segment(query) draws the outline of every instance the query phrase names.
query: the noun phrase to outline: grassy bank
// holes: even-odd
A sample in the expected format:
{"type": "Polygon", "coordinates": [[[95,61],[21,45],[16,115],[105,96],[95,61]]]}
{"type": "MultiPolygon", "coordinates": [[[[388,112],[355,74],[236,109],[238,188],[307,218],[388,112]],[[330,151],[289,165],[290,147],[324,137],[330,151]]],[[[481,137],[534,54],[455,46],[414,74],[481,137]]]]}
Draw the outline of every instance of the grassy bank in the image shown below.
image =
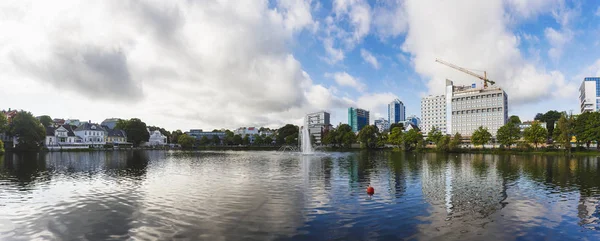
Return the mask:
{"type": "Polygon", "coordinates": [[[583,149],[579,149],[573,148],[571,152],[561,149],[546,148],[532,149],[520,149],[516,148],[512,149],[492,148],[488,148],[484,149],[480,148],[465,148],[457,149],[446,151],[440,151],[434,148],[425,148],[419,151],[423,152],[427,152],[438,153],[443,152],[447,153],[468,154],[498,154],[521,155],[545,155],[564,156],[568,155],[575,156],[600,156],[600,151],[594,150],[583,149]]]}

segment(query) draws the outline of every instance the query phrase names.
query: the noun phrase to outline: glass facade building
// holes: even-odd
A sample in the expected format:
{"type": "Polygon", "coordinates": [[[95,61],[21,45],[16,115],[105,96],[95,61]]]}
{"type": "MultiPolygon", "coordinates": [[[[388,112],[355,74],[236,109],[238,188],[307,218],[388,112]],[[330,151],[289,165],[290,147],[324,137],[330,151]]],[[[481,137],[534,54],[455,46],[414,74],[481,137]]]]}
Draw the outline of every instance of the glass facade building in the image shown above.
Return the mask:
{"type": "Polygon", "coordinates": [[[396,99],[389,104],[388,105],[388,122],[391,123],[398,123],[404,121],[406,116],[405,113],[405,107],[402,101],[396,99]]]}
{"type": "Polygon", "coordinates": [[[369,125],[369,111],[363,109],[350,107],[349,109],[348,107],[348,123],[352,128],[353,132],[358,132],[364,127],[368,125],[369,125]]]}

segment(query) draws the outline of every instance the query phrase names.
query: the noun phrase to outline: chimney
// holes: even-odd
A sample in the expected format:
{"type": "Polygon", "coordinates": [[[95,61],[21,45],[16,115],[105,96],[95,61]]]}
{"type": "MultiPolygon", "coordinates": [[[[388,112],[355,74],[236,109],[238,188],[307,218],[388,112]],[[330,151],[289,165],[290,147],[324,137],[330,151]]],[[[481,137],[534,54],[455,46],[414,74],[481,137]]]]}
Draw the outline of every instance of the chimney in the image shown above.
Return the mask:
{"type": "Polygon", "coordinates": [[[87,122],[91,124],[91,120],[90,120],[87,122]]]}

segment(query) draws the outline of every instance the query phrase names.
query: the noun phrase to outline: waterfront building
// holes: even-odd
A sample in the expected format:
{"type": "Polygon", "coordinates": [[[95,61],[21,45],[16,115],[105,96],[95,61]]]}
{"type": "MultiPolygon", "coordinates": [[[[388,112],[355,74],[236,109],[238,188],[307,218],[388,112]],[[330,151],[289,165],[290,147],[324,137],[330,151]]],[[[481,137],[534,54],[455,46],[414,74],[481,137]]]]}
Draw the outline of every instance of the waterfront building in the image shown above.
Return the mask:
{"type": "Polygon", "coordinates": [[[412,115],[408,117],[407,116],[406,121],[407,121],[413,124],[418,127],[421,125],[421,119],[415,115],[412,115]]]}
{"type": "Polygon", "coordinates": [[[388,123],[392,124],[394,123],[398,123],[405,120],[406,116],[405,111],[405,107],[403,103],[403,102],[398,99],[394,99],[391,103],[388,104],[388,123]]]}
{"type": "Polygon", "coordinates": [[[91,146],[92,147],[99,148],[103,147],[106,143],[105,136],[105,131],[100,125],[89,122],[82,123],[73,131],[75,135],[81,138],[82,142],[91,146]]]}
{"type": "Polygon", "coordinates": [[[424,133],[429,131],[433,125],[442,131],[442,133],[449,134],[459,133],[464,136],[469,137],[480,126],[487,128],[490,133],[495,137],[498,129],[506,123],[508,119],[508,98],[506,93],[500,88],[495,87],[487,88],[478,88],[474,85],[470,86],[454,86],[452,81],[446,80],[446,91],[445,95],[426,97],[422,99],[421,109],[423,120],[421,129],[424,133]]]}
{"type": "Polygon", "coordinates": [[[54,119],[53,120],[53,125],[54,127],[58,127],[63,125],[65,124],[65,120],[64,119],[56,118],[54,119]]]}
{"type": "Polygon", "coordinates": [[[444,95],[438,95],[436,96],[429,96],[422,98],[421,103],[421,114],[422,120],[420,128],[423,132],[424,136],[434,127],[443,132],[441,133],[446,133],[446,99],[444,95]]]}
{"type": "Polygon", "coordinates": [[[116,129],[109,129],[107,135],[106,142],[113,145],[114,147],[119,146],[132,146],[132,143],[127,142],[127,135],[125,131],[124,130],[116,129]]]}
{"type": "Polygon", "coordinates": [[[90,148],[88,144],[82,142],[82,138],[76,136],[73,130],[75,127],[67,125],[63,125],[56,127],[50,126],[45,128],[46,130],[45,147],[51,150],[56,149],[85,149],[90,148]]]}
{"type": "Polygon", "coordinates": [[[315,144],[322,144],[322,138],[324,133],[331,129],[330,118],[330,113],[323,111],[307,114],[306,118],[308,131],[310,136],[314,136],[315,140],[315,144]]]}
{"type": "Polygon", "coordinates": [[[385,131],[389,130],[390,126],[390,122],[387,120],[383,118],[379,118],[374,121],[374,125],[378,128],[379,132],[382,133],[385,131]]]}
{"type": "Polygon", "coordinates": [[[78,127],[81,123],[79,119],[68,119],[64,122],[66,123],[64,124],[76,126],[78,127]]]}
{"type": "Polygon", "coordinates": [[[580,109],[581,113],[599,111],[600,109],[600,77],[585,77],[579,89],[580,93],[579,98],[580,105],[580,109]]]}
{"type": "Polygon", "coordinates": [[[210,140],[212,141],[214,138],[214,136],[218,136],[221,141],[225,138],[225,132],[205,132],[201,129],[192,129],[189,131],[184,133],[187,134],[189,136],[193,137],[198,140],[199,140],[204,136],[205,136],[210,140]]]}
{"type": "Polygon", "coordinates": [[[152,132],[148,129],[147,130],[149,134],[150,134],[149,139],[146,145],[149,146],[163,146],[167,145],[167,137],[164,135],[158,130],[156,130],[152,132]]]}
{"type": "MultiPolygon", "coordinates": [[[[521,132],[524,132],[525,129],[531,126],[534,121],[525,121],[521,123],[520,122],[519,127],[521,132]]],[[[538,121],[541,127],[545,128],[546,130],[547,126],[547,123],[545,122],[540,122],[538,121]]],[[[556,127],[556,123],[557,125],[556,121],[554,126],[556,127]]]]}
{"type": "Polygon", "coordinates": [[[353,132],[359,132],[362,128],[370,124],[369,117],[370,114],[369,111],[363,109],[350,107],[349,109],[348,107],[348,123],[352,128],[353,132]]]}
{"type": "Polygon", "coordinates": [[[113,129],[115,128],[117,124],[120,119],[118,118],[108,118],[101,122],[101,125],[104,126],[108,127],[108,129],[113,129]]]}

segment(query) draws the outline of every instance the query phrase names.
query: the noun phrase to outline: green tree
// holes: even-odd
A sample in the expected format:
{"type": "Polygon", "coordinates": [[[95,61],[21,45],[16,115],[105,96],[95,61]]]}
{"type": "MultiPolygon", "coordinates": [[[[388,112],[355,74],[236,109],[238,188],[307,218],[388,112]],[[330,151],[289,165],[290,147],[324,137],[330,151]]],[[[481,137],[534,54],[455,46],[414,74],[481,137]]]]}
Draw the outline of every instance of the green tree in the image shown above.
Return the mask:
{"type": "Polygon", "coordinates": [[[199,143],[201,144],[199,145],[205,145],[209,144],[210,141],[208,137],[206,136],[202,136],[200,139],[199,143]]]}
{"type": "Polygon", "coordinates": [[[133,118],[129,120],[119,120],[117,123],[117,127],[118,127],[126,132],[128,141],[129,142],[133,143],[134,146],[139,146],[140,143],[148,141],[150,136],[147,130],[146,124],[137,118],[133,118]]]}
{"type": "Polygon", "coordinates": [[[270,136],[266,136],[264,139],[264,143],[268,145],[272,145],[273,141],[272,137],[270,136]]]}
{"type": "Polygon", "coordinates": [[[184,133],[180,130],[176,130],[171,133],[170,138],[172,143],[178,143],[178,140],[179,136],[183,134],[184,133]]]}
{"type": "Polygon", "coordinates": [[[460,145],[462,142],[462,135],[460,133],[456,132],[454,136],[451,140],[449,144],[449,148],[450,150],[454,150],[460,147],[460,145]]]}
{"type": "Polygon", "coordinates": [[[404,149],[407,150],[411,150],[415,148],[419,148],[419,149],[423,147],[423,135],[415,129],[411,129],[403,135],[404,149]]]}
{"type": "Polygon", "coordinates": [[[238,145],[242,144],[242,139],[241,135],[234,135],[233,140],[233,145],[238,145]]]}
{"type": "Polygon", "coordinates": [[[543,115],[543,121],[546,122],[547,131],[548,133],[548,137],[553,137],[554,125],[562,115],[563,114],[555,110],[550,110],[543,115]]]}
{"type": "Polygon", "coordinates": [[[352,144],[356,143],[357,136],[351,131],[347,132],[346,131],[341,139],[341,145],[345,148],[350,148],[352,144]]]}
{"type": "Polygon", "coordinates": [[[186,134],[183,134],[179,136],[178,137],[177,143],[182,146],[181,147],[185,149],[189,149],[192,148],[194,143],[196,139],[186,134]]]}
{"type": "Polygon", "coordinates": [[[6,115],[1,112],[0,113],[0,133],[6,132],[8,129],[8,123],[6,115]]]}
{"type": "Polygon", "coordinates": [[[544,114],[542,113],[537,113],[534,118],[534,120],[541,121],[545,121],[543,120],[544,118],[544,114]]]}
{"type": "Polygon", "coordinates": [[[509,122],[503,126],[498,129],[497,134],[497,138],[498,142],[504,146],[506,146],[510,149],[512,145],[516,144],[517,142],[520,138],[520,128],[515,123],[509,122]]]}
{"type": "Polygon", "coordinates": [[[403,130],[405,130],[405,128],[403,124],[404,123],[391,123],[389,129],[390,131],[397,127],[399,127],[403,130]]]}
{"type": "Polygon", "coordinates": [[[2,140],[0,140],[0,155],[4,153],[5,152],[4,147],[4,142],[3,144],[2,140]]]}
{"type": "Polygon", "coordinates": [[[335,129],[331,129],[323,133],[322,140],[322,144],[327,146],[329,145],[333,145],[337,144],[335,142],[336,131],[335,129]]]}
{"type": "Polygon", "coordinates": [[[402,145],[403,141],[403,131],[401,127],[396,127],[390,130],[392,131],[388,137],[388,143],[395,145],[399,147],[402,145]]]}
{"type": "Polygon", "coordinates": [[[285,144],[290,145],[297,145],[298,143],[298,141],[297,134],[295,135],[289,135],[286,137],[285,138],[285,144]]]}
{"type": "Polygon", "coordinates": [[[437,145],[442,137],[443,135],[441,131],[434,126],[433,125],[431,129],[428,133],[428,135],[426,141],[435,143],[437,145]]]}
{"type": "Polygon", "coordinates": [[[248,145],[250,144],[250,140],[249,135],[245,135],[242,139],[242,144],[244,145],[248,145]]]}
{"type": "Polygon", "coordinates": [[[33,150],[31,151],[39,150],[43,144],[42,142],[45,140],[45,129],[37,119],[29,112],[23,111],[19,111],[13,118],[11,123],[9,132],[10,136],[14,136],[18,138],[18,143],[16,146],[17,149],[24,150],[33,150]]]}
{"type": "Polygon", "coordinates": [[[476,146],[481,145],[483,148],[484,146],[484,145],[490,142],[491,138],[492,137],[487,128],[481,126],[476,130],[474,131],[471,137],[471,142],[476,146]]]}
{"type": "Polygon", "coordinates": [[[534,121],[531,125],[530,127],[525,128],[523,135],[526,142],[534,144],[535,148],[537,149],[539,144],[544,143],[548,135],[548,133],[546,129],[541,126],[539,121],[534,121]]]}
{"type": "Polygon", "coordinates": [[[360,141],[362,147],[369,149],[372,149],[377,147],[378,135],[379,133],[378,128],[373,125],[369,125],[364,127],[359,131],[358,138],[359,142],[360,141]]]}
{"type": "Polygon", "coordinates": [[[436,143],[436,149],[439,151],[443,151],[445,152],[449,150],[450,148],[450,144],[451,140],[450,136],[446,135],[443,135],[438,141],[438,143],[436,143]]]}
{"type": "Polygon", "coordinates": [[[511,117],[510,115],[508,122],[510,123],[515,124],[517,125],[522,123],[519,117],[520,116],[513,115],[511,117]]]}
{"type": "Polygon", "coordinates": [[[293,138],[297,138],[299,131],[299,127],[291,124],[286,124],[286,125],[277,130],[276,142],[279,144],[288,143],[288,145],[292,145],[286,141],[289,139],[285,139],[291,136],[295,136],[289,138],[290,140],[293,138]]]}
{"type": "Polygon", "coordinates": [[[566,114],[564,114],[558,119],[557,126],[554,130],[553,137],[553,139],[557,142],[564,148],[568,151],[570,152],[572,135],[573,137],[574,133],[574,120],[572,115],[568,116],[568,118],[566,114]]]}
{"type": "Polygon", "coordinates": [[[47,115],[43,115],[39,117],[39,120],[41,124],[45,127],[48,127],[52,125],[53,123],[53,121],[51,117],[47,115]]]}
{"type": "Polygon", "coordinates": [[[234,143],[234,138],[235,134],[232,132],[228,130],[226,130],[225,133],[224,141],[223,141],[225,145],[233,145],[234,143]]]}
{"type": "Polygon", "coordinates": [[[262,136],[257,134],[254,135],[254,140],[253,144],[256,145],[262,145],[264,142],[264,140],[262,136]]]}
{"type": "Polygon", "coordinates": [[[218,135],[213,135],[213,136],[212,140],[214,145],[218,145],[221,144],[221,140],[218,135]]]}

